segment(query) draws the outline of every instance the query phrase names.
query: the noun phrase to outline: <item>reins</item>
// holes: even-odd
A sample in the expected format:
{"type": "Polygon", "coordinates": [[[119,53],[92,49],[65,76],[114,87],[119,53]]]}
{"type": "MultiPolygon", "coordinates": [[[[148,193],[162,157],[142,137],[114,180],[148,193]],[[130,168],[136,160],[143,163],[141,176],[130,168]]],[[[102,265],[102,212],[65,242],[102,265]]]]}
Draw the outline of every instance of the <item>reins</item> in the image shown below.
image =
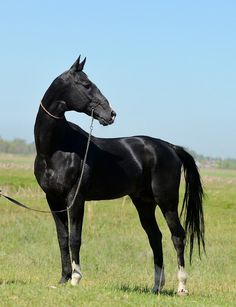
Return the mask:
{"type": "MultiPolygon", "coordinates": [[[[94,113],[94,109],[92,109],[91,112],[91,118],[90,131],[88,137],[85,154],[84,157],[82,165],[80,177],[75,191],[74,196],[71,203],[66,209],[58,210],[53,210],[49,211],[47,210],[43,210],[32,208],[10,197],[3,194],[1,190],[0,191],[0,198],[1,196],[3,197],[12,203],[25,209],[37,212],[44,213],[59,213],[63,212],[68,211],[72,208],[74,204],[80,188],[82,181],[86,163],[87,157],[88,152],[91,141],[91,139],[93,128],[93,123],[94,119],[93,115],[94,113]]],[[[60,117],[56,117],[50,113],[43,107],[42,102],[41,104],[42,108],[52,117],[56,119],[60,119],[60,117]]]]}

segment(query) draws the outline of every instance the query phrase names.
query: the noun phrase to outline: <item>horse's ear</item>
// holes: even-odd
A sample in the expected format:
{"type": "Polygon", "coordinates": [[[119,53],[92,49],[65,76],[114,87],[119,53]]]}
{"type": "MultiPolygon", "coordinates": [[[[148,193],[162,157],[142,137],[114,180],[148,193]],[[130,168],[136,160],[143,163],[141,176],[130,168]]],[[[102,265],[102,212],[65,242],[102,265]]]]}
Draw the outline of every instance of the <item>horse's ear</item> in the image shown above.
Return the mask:
{"type": "Polygon", "coordinates": [[[77,60],[75,62],[71,67],[70,70],[75,71],[77,70],[77,68],[80,64],[80,57],[82,56],[79,56],[77,60]]]}
{"type": "Polygon", "coordinates": [[[71,66],[70,70],[74,71],[74,72],[78,71],[82,71],[86,61],[86,58],[84,58],[84,59],[80,64],[80,57],[82,56],[79,56],[75,63],[71,66]]]}
{"type": "Polygon", "coordinates": [[[84,67],[86,60],[86,56],[83,61],[80,63],[79,64],[77,70],[78,71],[82,71],[84,67]]]}

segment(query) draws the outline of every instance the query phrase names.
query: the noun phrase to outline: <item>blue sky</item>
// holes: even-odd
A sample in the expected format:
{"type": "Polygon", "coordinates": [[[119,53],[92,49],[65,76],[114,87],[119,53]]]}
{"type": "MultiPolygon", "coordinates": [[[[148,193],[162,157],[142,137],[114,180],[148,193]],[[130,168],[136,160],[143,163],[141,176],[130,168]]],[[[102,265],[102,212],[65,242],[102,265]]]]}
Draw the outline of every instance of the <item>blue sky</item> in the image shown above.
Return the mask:
{"type": "MultiPolygon", "coordinates": [[[[111,103],[117,114],[116,122],[107,128],[95,123],[94,135],[104,137],[139,135],[149,135],[190,148],[202,154],[225,158],[230,157],[236,158],[236,1],[201,0],[197,1],[177,0],[115,1],[98,0],[83,1],[9,0],[1,1],[0,20],[1,54],[0,60],[1,74],[0,78],[1,88],[0,136],[5,139],[22,138],[29,142],[33,141],[33,127],[40,100],[47,88],[55,77],[70,67],[79,54],[88,57],[85,70],[89,77],[101,90],[111,103]]],[[[67,113],[67,117],[88,131],[90,120],[85,114],[67,113]]]]}

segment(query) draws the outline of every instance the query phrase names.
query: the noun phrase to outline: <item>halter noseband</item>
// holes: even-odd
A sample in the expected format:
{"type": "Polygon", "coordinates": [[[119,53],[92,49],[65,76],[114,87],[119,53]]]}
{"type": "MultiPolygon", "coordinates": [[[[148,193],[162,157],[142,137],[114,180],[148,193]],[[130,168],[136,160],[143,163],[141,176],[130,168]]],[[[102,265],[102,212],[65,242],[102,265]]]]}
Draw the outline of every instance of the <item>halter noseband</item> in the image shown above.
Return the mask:
{"type": "Polygon", "coordinates": [[[59,117],[60,116],[56,116],[52,114],[43,106],[42,102],[41,100],[40,105],[45,112],[51,117],[58,120],[61,119],[65,118],[64,117],[64,115],[59,117]]]}

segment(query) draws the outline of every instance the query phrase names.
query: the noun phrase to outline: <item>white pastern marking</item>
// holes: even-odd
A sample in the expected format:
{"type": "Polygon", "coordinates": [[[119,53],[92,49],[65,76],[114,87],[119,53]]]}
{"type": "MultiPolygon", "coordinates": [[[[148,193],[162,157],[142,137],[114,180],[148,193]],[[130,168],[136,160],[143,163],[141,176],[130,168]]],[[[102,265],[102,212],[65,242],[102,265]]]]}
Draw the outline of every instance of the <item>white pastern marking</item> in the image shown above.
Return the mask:
{"type": "Polygon", "coordinates": [[[154,283],[153,292],[159,292],[161,290],[165,283],[165,280],[164,267],[160,268],[159,266],[155,265],[154,278],[154,283]]]}
{"type": "Polygon", "coordinates": [[[72,272],[71,285],[75,286],[78,285],[82,277],[81,271],[80,270],[80,266],[73,261],[72,264],[72,272]]]}
{"type": "Polygon", "coordinates": [[[177,276],[178,278],[179,283],[178,288],[178,294],[180,295],[184,295],[188,294],[188,290],[186,288],[186,283],[188,275],[184,269],[185,268],[180,266],[179,269],[177,276]]]}

